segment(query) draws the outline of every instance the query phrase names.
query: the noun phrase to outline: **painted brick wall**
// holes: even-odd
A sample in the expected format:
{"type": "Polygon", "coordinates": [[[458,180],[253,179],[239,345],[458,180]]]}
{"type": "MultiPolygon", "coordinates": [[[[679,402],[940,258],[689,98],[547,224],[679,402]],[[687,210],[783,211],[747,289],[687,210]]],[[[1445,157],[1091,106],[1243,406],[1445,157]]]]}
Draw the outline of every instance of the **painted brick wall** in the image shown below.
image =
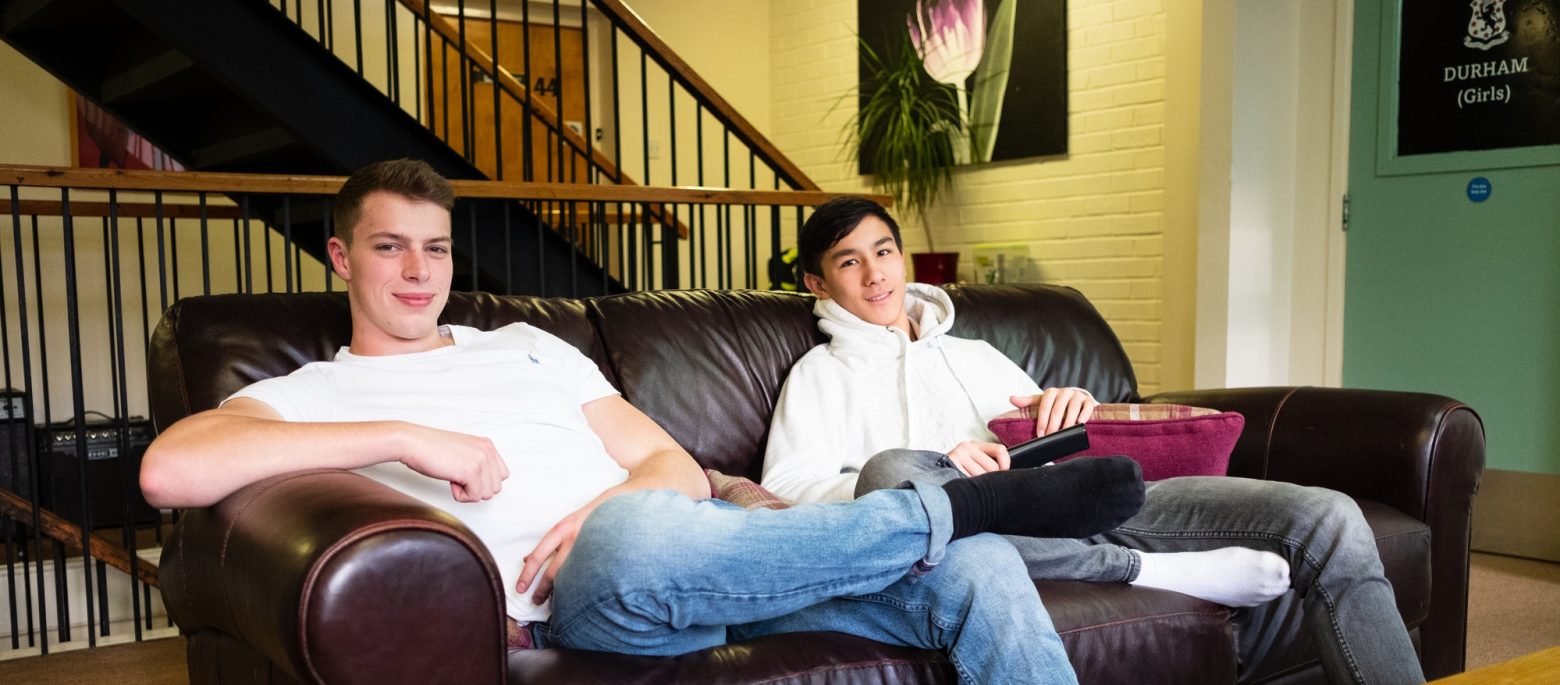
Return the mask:
{"type": "MultiPolygon", "coordinates": [[[[973,277],[973,245],[1025,243],[1043,281],[1078,288],[1101,310],[1125,345],[1145,395],[1160,390],[1164,233],[1165,14],[1162,0],[1068,0],[1069,152],[1060,157],[982,165],[956,171],[954,192],[927,216],[926,227],[913,217],[901,216],[908,251],[925,250],[929,237],[938,250],[961,251],[961,278],[973,277]]],[[[855,112],[855,98],[840,99],[857,85],[856,0],[801,0],[771,3],[772,135],[777,145],[827,190],[868,190],[868,179],[858,175],[842,151],[841,130],[855,112]]]]}

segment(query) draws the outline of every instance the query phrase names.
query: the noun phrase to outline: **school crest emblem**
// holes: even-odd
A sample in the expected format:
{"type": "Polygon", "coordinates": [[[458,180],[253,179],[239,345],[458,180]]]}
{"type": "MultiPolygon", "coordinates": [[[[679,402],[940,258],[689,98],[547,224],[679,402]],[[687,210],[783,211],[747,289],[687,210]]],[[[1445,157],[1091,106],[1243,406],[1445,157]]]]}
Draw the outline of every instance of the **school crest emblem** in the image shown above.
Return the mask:
{"type": "Polygon", "coordinates": [[[1468,34],[1464,41],[1465,46],[1482,50],[1488,50],[1507,41],[1511,35],[1507,28],[1504,10],[1504,0],[1470,0],[1472,14],[1468,26],[1468,34]]]}

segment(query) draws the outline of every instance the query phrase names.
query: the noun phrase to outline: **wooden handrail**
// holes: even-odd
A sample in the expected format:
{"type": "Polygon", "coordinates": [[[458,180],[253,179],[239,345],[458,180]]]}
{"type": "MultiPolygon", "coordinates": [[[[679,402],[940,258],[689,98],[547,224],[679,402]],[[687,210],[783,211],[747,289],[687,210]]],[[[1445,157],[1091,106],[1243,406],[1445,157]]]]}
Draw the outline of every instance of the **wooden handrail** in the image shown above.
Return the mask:
{"type": "MultiPolygon", "coordinates": [[[[140,558],[101,534],[93,533],[89,539],[89,549],[91,557],[127,574],[134,573],[139,580],[153,587],[159,586],[157,566],[140,558]]],[[[38,511],[39,529],[43,535],[64,545],[69,555],[81,554],[82,531],[80,527],[50,511],[40,507],[38,511]]],[[[26,525],[33,525],[34,505],[28,500],[5,488],[0,488],[0,514],[26,525]]]]}
{"type": "MultiPolygon", "coordinates": [[[[0,185],[41,187],[179,192],[332,195],[338,192],[346,177],[321,176],[99,169],[0,164],[0,185]]],[[[863,197],[890,207],[893,199],[888,195],[815,191],[729,189],[692,186],[664,187],[456,180],[451,182],[458,197],[531,201],[568,201],[618,203],[768,205],[780,206],[814,206],[838,197],[863,197]]]]}
{"type": "MultiPolygon", "coordinates": [[[[18,204],[18,213],[23,215],[64,216],[64,203],[57,201],[35,200],[21,200],[18,204]]],[[[158,216],[158,206],[152,203],[130,202],[117,202],[117,215],[122,218],[154,218],[158,216]]],[[[71,201],[70,214],[76,217],[110,217],[110,204],[105,202],[87,202],[71,201]]],[[[201,217],[200,205],[165,203],[162,207],[161,216],[166,219],[197,219],[201,217]]],[[[205,218],[212,220],[221,219],[242,219],[241,208],[226,205],[208,205],[205,218]]],[[[9,216],[12,212],[12,202],[7,199],[0,199],[0,216],[9,216]]]]}
{"type": "Polygon", "coordinates": [[[729,125],[740,140],[756,150],[785,180],[799,190],[816,191],[821,189],[811,179],[745,118],[688,64],[672,51],[660,37],[631,9],[620,0],[591,0],[620,25],[628,36],[651,54],[660,65],[676,78],[708,108],[729,125]]]}

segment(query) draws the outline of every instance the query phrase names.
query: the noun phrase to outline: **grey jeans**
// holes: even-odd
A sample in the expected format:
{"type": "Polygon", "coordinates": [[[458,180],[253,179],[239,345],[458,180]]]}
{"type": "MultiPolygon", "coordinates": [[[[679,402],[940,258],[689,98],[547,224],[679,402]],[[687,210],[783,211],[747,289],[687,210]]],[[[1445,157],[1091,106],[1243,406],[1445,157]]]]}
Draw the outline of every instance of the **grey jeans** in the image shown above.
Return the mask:
{"type": "MultiPolygon", "coordinates": [[[[1335,683],[1423,683],[1424,675],[1397,608],[1390,582],[1386,580],[1373,535],[1357,504],[1346,495],[1327,489],[1278,482],[1226,477],[1182,477],[1147,483],[1143,509],[1117,529],[1085,540],[1011,537],[1033,579],[1129,582],[1139,575],[1139,557],[1128,550],[1147,552],[1186,552],[1236,546],[1274,552],[1290,562],[1292,592],[1262,606],[1235,610],[1241,681],[1261,679],[1294,665],[1294,652],[1314,644],[1329,680],[1335,683]]],[[[903,487],[911,480],[940,484],[963,475],[938,452],[896,449],[877,454],[863,466],[856,489],[857,497],[872,490],[903,487]]]]}

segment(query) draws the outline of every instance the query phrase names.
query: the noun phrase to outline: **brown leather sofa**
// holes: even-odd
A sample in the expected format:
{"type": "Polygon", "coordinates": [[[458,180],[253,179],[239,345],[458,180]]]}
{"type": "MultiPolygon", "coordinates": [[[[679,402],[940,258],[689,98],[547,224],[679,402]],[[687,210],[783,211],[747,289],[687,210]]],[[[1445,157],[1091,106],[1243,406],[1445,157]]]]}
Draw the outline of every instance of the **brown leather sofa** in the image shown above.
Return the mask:
{"type": "MultiPolygon", "coordinates": [[[[187,636],[191,682],[466,683],[666,683],[953,682],[953,672],[938,652],[888,646],[836,633],[782,635],[671,658],[632,657],[554,649],[506,653],[499,575],[479,543],[452,518],[353,473],[315,470],[250,485],[210,509],[186,511],[164,546],[160,583],[170,615],[187,636]]],[[[1357,497],[1374,530],[1403,615],[1431,678],[1463,670],[1470,513],[1485,458],[1482,426],[1475,412],[1454,400],[1425,394],[1313,388],[1256,388],[1165,393],[1141,399],[1124,348],[1094,308],[1075,290],[1046,286],[950,286],[958,313],[954,334],[988,340],[1046,385],[1080,385],[1104,401],[1178,402],[1241,411],[1247,419],[1229,473],[1333,488],[1357,497]]],[[[486,328],[526,320],[583,349],[631,402],[649,413],[707,468],[757,478],[773,405],[791,363],[819,341],[808,295],[750,291],[668,291],[579,300],[454,294],[444,320],[486,328]]],[[[1237,664],[1229,609],[1174,593],[1113,584],[1037,582],[1083,683],[1307,682],[1321,679],[1305,632],[1294,630],[1265,664],[1237,664]]],[[[347,302],[340,293],[194,297],[170,308],[154,336],[150,358],[154,417],[159,428],[216,404],[241,386],[329,357],[350,337],[347,302]]]]}

